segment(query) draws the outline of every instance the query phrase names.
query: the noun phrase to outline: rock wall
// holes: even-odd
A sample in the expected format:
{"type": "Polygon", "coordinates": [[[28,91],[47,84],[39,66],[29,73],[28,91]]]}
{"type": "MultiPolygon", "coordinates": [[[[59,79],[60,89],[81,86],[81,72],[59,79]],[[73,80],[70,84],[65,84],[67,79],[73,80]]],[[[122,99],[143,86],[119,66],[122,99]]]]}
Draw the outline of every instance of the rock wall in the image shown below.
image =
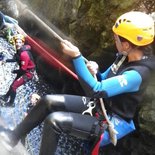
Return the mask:
{"type": "Polygon", "coordinates": [[[134,7],[141,1],[139,0],[131,0],[127,1],[121,0],[115,0],[107,1],[99,0],[95,1],[91,0],[73,0],[75,1],[67,0],[62,0],[64,1],[59,0],[55,1],[53,0],[45,1],[41,0],[35,1],[25,0],[26,3],[27,1],[28,6],[31,6],[36,13],[37,15],[42,14],[42,16],[46,17],[49,21],[55,25],[64,33],[71,38],[71,39],[76,40],[77,45],[80,47],[84,55],[87,56],[94,52],[95,50],[95,55],[101,52],[105,48],[110,46],[113,42],[113,40],[111,28],[114,23],[114,22],[118,16],[119,15],[127,11],[134,9],[134,7]]]}

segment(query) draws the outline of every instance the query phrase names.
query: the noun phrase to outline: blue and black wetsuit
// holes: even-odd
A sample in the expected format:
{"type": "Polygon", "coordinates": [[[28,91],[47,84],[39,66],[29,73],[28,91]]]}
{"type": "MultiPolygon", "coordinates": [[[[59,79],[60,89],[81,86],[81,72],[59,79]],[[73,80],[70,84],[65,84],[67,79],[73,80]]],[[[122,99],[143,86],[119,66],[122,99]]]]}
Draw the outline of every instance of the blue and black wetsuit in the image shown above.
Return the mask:
{"type": "MultiPolygon", "coordinates": [[[[88,103],[93,100],[97,103],[97,107],[101,107],[97,99],[102,97],[105,101],[107,109],[108,114],[114,124],[116,129],[119,133],[117,137],[118,139],[130,132],[134,130],[134,125],[132,119],[136,110],[137,106],[142,99],[142,95],[148,83],[149,78],[151,70],[155,68],[155,57],[150,57],[152,58],[146,57],[144,59],[130,63],[124,62],[115,75],[112,73],[111,67],[107,69],[103,74],[99,73],[98,76],[100,80],[98,81],[93,77],[87,68],[84,61],[82,55],[73,60],[76,72],[79,78],[81,84],[87,92],[87,97],[82,96],[68,95],[47,95],[40,99],[38,103],[31,111],[27,117],[16,127],[14,131],[14,135],[16,135],[16,139],[18,140],[23,136],[31,131],[35,127],[45,120],[44,127],[42,142],[41,146],[40,155],[54,155],[57,145],[60,132],[65,132],[73,136],[88,140],[88,139],[93,141],[97,138],[103,133],[103,129],[99,120],[97,117],[88,115],[82,115],[82,112],[88,109],[88,103]],[[126,129],[127,126],[128,132],[123,132],[125,131],[120,129],[126,129]],[[123,122],[123,125],[118,123],[119,122],[123,122]]],[[[101,146],[105,145],[110,143],[109,136],[107,131],[104,132],[104,137],[101,143],[101,146]]],[[[97,110],[94,110],[93,113],[97,113],[97,110]]]]}
{"type": "MultiPolygon", "coordinates": [[[[82,57],[81,57],[74,59],[74,63],[75,69],[79,77],[81,84],[84,88],[84,89],[89,96],[93,96],[95,98],[102,98],[104,99],[107,112],[108,113],[111,120],[115,126],[115,128],[118,132],[117,138],[119,139],[123,137],[125,135],[134,130],[135,128],[134,124],[132,120],[136,111],[138,104],[142,101],[144,92],[148,83],[149,78],[152,70],[155,68],[154,57],[149,57],[145,56],[143,60],[131,62],[124,62],[121,67],[120,67],[116,73],[113,73],[112,69],[112,66],[107,69],[104,73],[98,73],[97,77],[98,77],[99,81],[96,81],[92,75],[90,73],[84,63],[85,63],[82,59],[82,57]]],[[[105,131],[103,140],[101,142],[101,147],[110,143],[110,138],[108,132],[105,131]]]]}
{"type": "Polygon", "coordinates": [[[142,96],[148,84],[148,82],[150,75],[150,71],[155,68],[154,67],[154,58],[146,58],[139,61],[132,62],[128,63],[129,62],[124,62],[124,63],[115,74],[111,71],[111,67],[110,67],[103,73],[98,73],[98,77],[99,81],[98,81],[93,77],[84,64],[85,63],[82,58],[83,57],[78,57],[80,58],[74,59],[74,63],[76,71],[79,76],[79,77],[81,84],[88,95],[88,96],[96,98],[104,98],[105,102],[107,102],[106,106],[110,111],[115,113],[127,120],[133,118],[137,105],[142,100],[142,96]]]}

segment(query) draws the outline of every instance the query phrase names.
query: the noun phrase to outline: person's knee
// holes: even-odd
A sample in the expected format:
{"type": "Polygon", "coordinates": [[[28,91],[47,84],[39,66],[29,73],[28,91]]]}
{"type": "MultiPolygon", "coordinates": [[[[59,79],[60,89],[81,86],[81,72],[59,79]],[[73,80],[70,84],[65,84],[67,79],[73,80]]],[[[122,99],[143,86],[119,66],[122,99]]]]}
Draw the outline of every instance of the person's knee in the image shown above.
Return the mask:
{"type": "Polygon", "coordinates": [[[37,108],[38,106],[42,108],[39,109],[43,109],[42,110],[44,109],[47,113],[49,112],[53,112],[58,111],[61,103],[59,103],[56,99],[55,95],[46,95],[42,97],[41,97],[36,104],[37,108]]]}
{"type": "Polygon", "coordinates": [[[51,125],[49,126],[54,129],[54,131],[58,132],[59,134],[61,131],[61,129],[59,125],[58,126],[59,122],[59,118],[57,114],[55,113],[53,113],[48,116],[47,117],[44,122],[46,126],[47,125],[51,125]]]}
{"type": "Polygon", "coordinates": [[[51,108],[53,102],[52,95],[46,95],[42,97],[41,97],[39,101],[38,100],[39,104],[44,104],[44,106],[48,106],[46,107],[51,108]]]}
{"type": "Polygon", "coordinates": [[[59,110],[63,110],[64,109],[64,105],[61,99],[62,97],[63,99],[63,96],[51,95],[46,95],[42,97],[40,101],[43,105],[44,103],[48,108],[54,110],[52,111],[59,109],[59,110]]]}
{"type": "Polygon", "coordinates": [[[49,115],[48,116],[45,120],[45,124],[50,124],[53,129],[57,132],[59,132],[59,133],[63,131],[63,132],[67,132],[67,133],[71,132],[73,119],[72,120],[70,116],[65,113],[61,112],[55,112],[49,115]]]}

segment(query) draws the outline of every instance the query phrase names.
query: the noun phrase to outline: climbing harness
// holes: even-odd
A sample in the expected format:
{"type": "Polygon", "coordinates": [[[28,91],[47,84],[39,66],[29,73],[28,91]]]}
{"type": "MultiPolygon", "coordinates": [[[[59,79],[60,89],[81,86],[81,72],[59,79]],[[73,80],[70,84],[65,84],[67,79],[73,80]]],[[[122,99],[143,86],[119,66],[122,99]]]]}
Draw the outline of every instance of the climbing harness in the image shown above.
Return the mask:
{"type": "MultiPolygon", "coordinates": [[[[114,129],[114,125],[112,123],[109,119],[107,114],[106,111],[103,100],[102,98],[99,99],[101,106],[102,112],[108,125],[109,132],[111,141],[115,147],[116,143],[117,145],[117,137],[116,136],[118,132],[114,129]]],[[[84,56],[83,59],[86,61],[84,62],[88,62],[88,61],[84,56]]],[[[96,75],[94,75],[94,78],[97,79],[96,75]]]]}
{"type": "Polygon", "coordinates": [[[90,101],[87,106],[89,108],[82,112],[84,113],[81,114],[85,115],[83,114],[88,114],[92,116],[93,116],[92,112],[95,107],[96,107],[96,103],[94,101],[90,101]]]}

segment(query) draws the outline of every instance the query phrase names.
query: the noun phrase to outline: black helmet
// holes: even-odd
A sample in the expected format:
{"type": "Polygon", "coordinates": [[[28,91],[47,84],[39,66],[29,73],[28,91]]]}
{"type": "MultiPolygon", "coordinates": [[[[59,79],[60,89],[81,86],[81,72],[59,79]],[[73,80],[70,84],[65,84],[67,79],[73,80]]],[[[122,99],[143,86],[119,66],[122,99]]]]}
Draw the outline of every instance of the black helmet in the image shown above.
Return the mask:
{"type": "Polygon", "coordinates": [[[4,19],[4,15],[0,10],[0,29],[2,29],[4,25],[5,21],[4,19]]]}

